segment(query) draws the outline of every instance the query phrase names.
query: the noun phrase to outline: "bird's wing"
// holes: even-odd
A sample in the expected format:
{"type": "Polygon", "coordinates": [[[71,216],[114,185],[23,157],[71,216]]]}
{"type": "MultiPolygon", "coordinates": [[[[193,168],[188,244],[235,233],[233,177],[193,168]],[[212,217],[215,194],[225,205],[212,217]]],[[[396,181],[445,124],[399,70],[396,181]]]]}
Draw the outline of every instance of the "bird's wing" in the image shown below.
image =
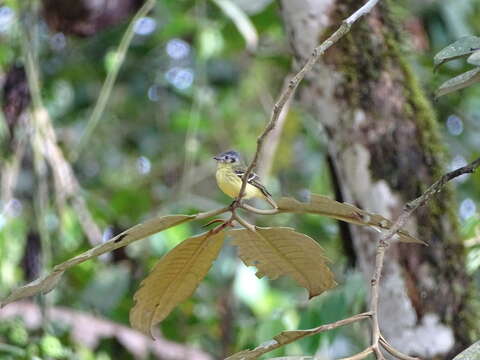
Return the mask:
{"type": "MultiPolygon", "coordinates": [[[[250,172],[250,173],[247,180],[248,183],[258,188],[265,196],[270,197],[271,197],[271,195],[268,191],[263,184],[261,184],[259,176],[255,173],[254,172],[250,172]]],[[[245,169],[239,168],[234,170],[237,176],[238,176],[243,180],[244,175],[246,171],[245,169]]]]}
{"type": "MultiPolygon", "coordinates": [[[[234,170],[237,176],[238,176],[243,180],[244,175],[246,171],[246,170],[242,168],[238,168],[234,170]]],[[[251,183],[250,182],[255,180],[259,180],[259,176],[255,173],[254,172],[250,172],[247,182],[251,183]]]]}

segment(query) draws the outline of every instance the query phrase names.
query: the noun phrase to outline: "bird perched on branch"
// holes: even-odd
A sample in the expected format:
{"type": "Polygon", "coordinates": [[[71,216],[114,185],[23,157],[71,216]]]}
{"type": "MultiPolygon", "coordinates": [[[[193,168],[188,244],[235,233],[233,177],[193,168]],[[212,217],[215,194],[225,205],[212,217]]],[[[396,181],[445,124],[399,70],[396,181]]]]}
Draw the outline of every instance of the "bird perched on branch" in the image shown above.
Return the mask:
{"type": "MultiPolygon", "coordinates": [[[[233,198],[237,198],[242,186],[243,177],[247,170],[242,166],[239,153],[233,150],[229,150],[214,157],[217,162],[216,178],[219,188],[227,195],[233,198]]],[[[258,198],[266,200],[276,210],[277,206],[271,195],[261,183],[259,177],[255,173],[251,172],[248,177],[243,199],[258,198]]]]}

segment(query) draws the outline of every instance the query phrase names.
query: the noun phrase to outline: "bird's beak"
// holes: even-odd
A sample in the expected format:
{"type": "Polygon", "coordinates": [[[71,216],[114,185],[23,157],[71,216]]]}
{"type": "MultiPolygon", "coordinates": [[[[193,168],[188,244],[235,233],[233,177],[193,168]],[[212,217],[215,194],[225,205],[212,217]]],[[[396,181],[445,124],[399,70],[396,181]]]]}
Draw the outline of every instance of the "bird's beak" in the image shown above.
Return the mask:
{"type": "Polygon", "coordinates": [[[222,159],[218,156],[214,156],[213,159],[217,161],[221,160],[222,159]]]}

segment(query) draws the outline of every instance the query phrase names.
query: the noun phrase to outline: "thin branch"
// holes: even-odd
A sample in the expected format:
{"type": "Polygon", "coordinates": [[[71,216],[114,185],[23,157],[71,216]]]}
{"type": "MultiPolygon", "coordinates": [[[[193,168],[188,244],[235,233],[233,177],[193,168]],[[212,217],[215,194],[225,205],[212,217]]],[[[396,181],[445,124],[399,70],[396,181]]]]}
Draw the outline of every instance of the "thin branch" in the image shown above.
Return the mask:
{"type": "MultiPolygon", "coordinates": [[[[372,313],[372,346],[377,348],[381,336],[378,319],[379,285],[384,262],[384,255],[394,236],[406,223],[415,210],[427,203],[434,195],[441,191],[446,184],[453,179],[464,174],[473,173],[480,165],[480,158],[478,158],[467,165],[450,172],[444,175],[427,189],[422,195],[406,204],[402,213],[397,219],[389,230],[384,233],[379,239],[376,252],[375,267],[371,282],[371,293],[370,310],[372,313]]],[[[392,350],[383,345],[387,351],[392,350]]]]}
{"type": "Polygon", "coordinates": [[[446,183],[459,176],[466,174],[470,174],[474,172],[480,165],[480,158],[477,159],[466,165],[450,172],[444,175],[437,181],[433,184],[425,191],[423,195],[414,200],[410,202],[406,205],[406,209],[414,211],[419,207],[424,205],[425,203],[429,201],[431,197],[442,190],[446,183]]]}
{"type": "Polygon", "coordinates": [[[359,353],[349,357],[342,358],[339,360],[360,360],[365,358],[369,355],[374,351],[372,347],[370,346],[371,347],[367,347],[366,349],[359,353]]]}
{"type": "Polygon", "coordinates": [[[308,336],[318,334],[322,332],[327,331],[356,322],[371,317],[371,312],[364,312],[335,322],[319,326],[319,327],[310,330],[308,336]]]}
{"type": "Polygon", "coordinates": [[[382,347],[393,356],[401,360],[421,360],[418,358],[409,356],[397,350],[387,342],[383,336],[381,334],[379,342],[382,347]]]}
{"type": "Polygon", "coordinates": [[[242,226],[249,230],[254,231],[255,231],[255,226],[246,220],[241,217],[235,212],[233,212],[233,219],[240,223],[242,226]]]}
{"type": "Polygon", "coordinates": [[[389,230],[381,237],[380,242],[389,242],[392,238],[406,223],[414,211],[429,201],[431,197],[441,191],[442,189],[447,183],[455,178],[465,174],[473,173],[480,165],[480,158],[477,159],[466,165],[443,175],[440,179],[430,186],[422,195],[406,204],[402,213],[397,219],[389,230]]]}
{"type": "Polygon", "coordinates": [[[265,215],[274,215],[279,213],[281,212],[277,209],[259,209],[257,208],[244,203],[240,203],[239,207],[256,214],[265,215]]]}
{"type": "Polygon", "coordinates": [[[349,17],[345,20],[345,23],[350,24],[350,25],[357,21],[359,18],[369,13],[378,2],[380,0],[369,0],[359,9],[349,17]]]}
{"type": "Polygon", "coordinates": [[[382,353],[380,348],[378,344],[371,346],[375,355],[376,359],[379,360],[385,360],[383,353],[382,353]]]}
{"type": "Polygon", "coordinates": [[[338,29],[328,38],[314,49],[311,56],[305,64],[300,70],[289,82],[287,87],[280,95],[273,108],[271,117],[263,132],[257,139],[257,148],[253,159],[248,167],[244,176],[242,186],[238,197],[239,201],[244,195],[248,177],[257,164],[258,159],[262,149],[264,141],[268,134],[273,130],[277,123],[284,107],[292,96],[296,88],[306,75],[313,67],[327,50],[344,36],[349,33],[352,25],[361,17],[369,13],[379,0],[370,0],[348,18],[344,20],[338,29]]]}
{"type": "MultiPolygon", "coordinates": [[[[387,243],[380,238],[377,248],[375,262],[375,270],[371,282],[371,291],[370,310],[372,313],[372,324],[371,345],[378,347],[378,342],[380,337],[380,333],[378,317],[378,309],[379,287],[380,278],[384,260],[384,256],[387,243]]],[[[394,234],[393,232],[392,238],[394,234]]]]}
{"type": "Polygon", "coordinates": [[[112,67],[108,73],[99,95],[98,99],[84,131],[80,138],[79,142],[71,156],[72,161],[76,161],[80,153],[83,149],[99,122],[105,109],[120,69],[126,57],[127,52],[135,33],[134,29],[139,19],[147,15],[150,10],[155,6],[156,0],[147,0],[137,12],[130,22],[125,32],[115,53],[115,58],[113,62],[112,67]]]}

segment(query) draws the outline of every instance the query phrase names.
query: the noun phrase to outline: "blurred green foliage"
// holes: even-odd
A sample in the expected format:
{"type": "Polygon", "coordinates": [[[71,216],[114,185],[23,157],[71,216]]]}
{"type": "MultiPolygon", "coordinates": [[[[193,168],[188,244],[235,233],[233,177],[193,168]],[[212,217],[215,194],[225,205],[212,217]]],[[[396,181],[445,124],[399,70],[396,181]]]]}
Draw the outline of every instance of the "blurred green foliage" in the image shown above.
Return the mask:
{"type": "MultiPolygon", "coordinates": [[[[231,21],[212,1],[160,1],[134,38],[100,123],[73,165],[95,221],[105,230],[106,238],[158,213],[192,213],[222,206],[230,201],[217,189],[212,175],[214,171],[213,155],[230,148],[239,149],[249,160],[254,152],[256,137],[263,128],[292,61],[285,38],[277,3],[263,0],[265,6],[247,14],[259,34],[259,47],[254,56],[245,50],[245,41],[231,21]]],[[[364,307],[366,281],[349,267],[350,261],[340,240],[336,222],[314,216],[283,215],[273,218],[255,218],[256,224],[292,226],[316,239],[326,249],[339,283],[338,288],[307,303],[306,292],[288,279],[260,280],[239,261],[231,247],[224,249],[209,274],[192,297],[176,309],[160,326],[163,336],[173,341],[201,348],[217,357],[263,343],[281,330],[314,327],[361,311],[364,307]]],[[[96,101],[103,81],[115,58],[115,50],[126,28],[124,23],[87,38],[77,38],[50,31],[37,13],[34,24],[37,34],[38,63],[42,79],[42,96],[52,118],[61,147],[68,157],[74,152],[96,101]]],[[[199,225],[184,224],[93,261],[84,263],[67,272],[59,286],[45,298],[42,306],[63,306],[93,314],[126,325],[134,291],[158,259],[185,238],[202,231],[199,225]]],[[[32,153],[27,152],[16,191],[14,211],[0,215],[0,295],[4,295],[13,287],[26,281],[23,262],[27,232],[35,230],[39,216],[46,222],[50,241],[39,256],[50,266],[88,249],[89,245],[72,208],[55,204],[55,194],[50,193],[48,206],[39,213],[33,211],[38,181],[32,166],[32,153]]],[[[421,39],[425,46],[417,48],[413,40],[407,42],[410,58],[429,94],[445,79],[468,68],[464,63],[451,62],[442,67],[437,75],[432,72],[433,54],[462,35],[480,34],[480,0],[450,1],[412,2],[410,10],[398,15],[422,24],[424,32],[418,33],[407,27],[405,32],[408,39],[421,39]]],[[[302,198],[309,191],[324,194],[332,193],[326,160],[324,139],[314,120],[294,106],[288,116],[271,175],[265,182],[275,196],[286,195],[302,198]]],[[[112,352],[119,344],[113,339],[102,340],[96,348],[90,349],[78,342],[68,328],[49,323],[38,329],[27,328],[21,319],[1,320],[0,325],[0,359],[50,358],[57,359],[131,359],[128,351],[112,352]]],[[[452,167],[459,166],[478,155],[480,107],[480,85],[441,98],[436,105],[450,151],[452,167]]],[[[321,353],[329,357],[342,357],[362,349],[368,339],[362,323],[298,341],[268,356],[321,353]]],[[[5,74],[13,63],[23,63],[19,20],[26,10],[23,0],[9,0],[0,5],[0,73],[5,74]]],[[[477,236],[480,223],[476,208],[480,198],[480,177],[478,173],[456,182],[465,238],[477,236]]],[[[479,245],[471,247],[470,269],[479,279],[480,249],[479,245]]],[[[0,120],[0,138],[6,138],[6,128],[0,120]]],[[[237,4],[250,4],[256,2],[245,0],[237,4]]]]}

